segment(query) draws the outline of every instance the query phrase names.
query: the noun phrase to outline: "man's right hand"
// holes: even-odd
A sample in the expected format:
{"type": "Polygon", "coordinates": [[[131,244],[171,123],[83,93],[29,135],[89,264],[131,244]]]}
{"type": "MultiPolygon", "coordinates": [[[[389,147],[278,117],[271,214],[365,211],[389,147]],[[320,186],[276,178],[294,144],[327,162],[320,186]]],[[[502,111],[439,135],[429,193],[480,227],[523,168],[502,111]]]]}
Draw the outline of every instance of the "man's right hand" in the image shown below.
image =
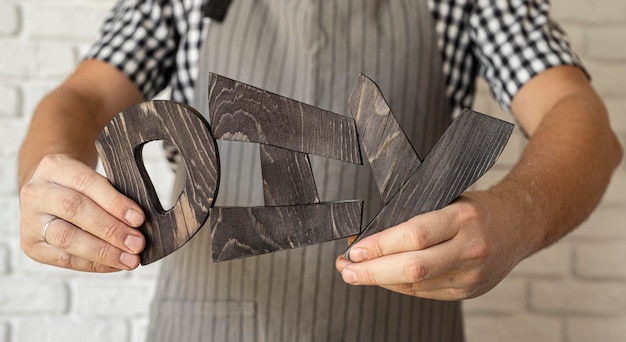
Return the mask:
{"type": "Polygon", "coordinates": [[[58,154],[45,156],[37,167],[31,179],[21,188],[21,215],[20,228],[22,248],[27,255],[39,262],[75,270],[97,272],[109,272],[135,269],[140,263],[138,254],[145,247],[145,239],[137,229],[144,221],[144,214],[138,205],[115,189],[108,180],[88,166],[67,156],[58,154]]]}
{"type": "Polygon", "coordinates": [[[102,128],[118,113],[125,108],[143,100],[142,92],[128,77],[114,67],[98,60],[87,60],[82,62],[68,79],[42,99],[33,114],[28,132],[21,148],[18,163],[18,179],[20,190],[21,211],[20,230],[22,248],[27,255],[38,262],[81,271],[106,272],[135,269],[139,264],[139,255],[145,245],[145,238],[137,228],[143,223],[145,216],[138,205],[115,189],[106,178],[94,170],[97,160],[97,154],[94,143],[102,128]]]}

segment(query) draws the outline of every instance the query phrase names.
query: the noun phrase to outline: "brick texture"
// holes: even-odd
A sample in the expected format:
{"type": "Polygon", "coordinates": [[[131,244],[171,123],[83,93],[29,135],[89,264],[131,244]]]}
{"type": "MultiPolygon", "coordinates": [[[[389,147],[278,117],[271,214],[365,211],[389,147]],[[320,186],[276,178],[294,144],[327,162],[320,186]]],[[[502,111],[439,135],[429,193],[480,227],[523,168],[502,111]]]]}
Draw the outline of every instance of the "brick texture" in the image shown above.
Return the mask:
{"type": "Polygon", "coordinates": [[[606,192],[603,197],[603,202],[609,204],[613,204],[617,205],[623,203],[626,196],[624,189],[626,189],[626,172],[623,172],[623,168],[621,172],[616,172],[611,181],[610,186],[606,192]]]}
{"type": "Polygon", "coordinates": [[[75,65],[75,55],[73,50],[68,45],[43,42],[39,43],[23,43],[14,42],[10,43],[3,43],[3,47],[0,50],[0,77],[5,77],[9,79],[37,77],[46,78],[61,78],[70,73],[75,65]]]}
{"type": "Polygon", "coordinates": [[[582,23],[588,25],[612,23],[619,24],[625,23],[624,16],[626,12],[626,1],[622,0],[608,0],[603,2],[601,6],[597,3],[585,0],[551,0],[554,16],[564,21],[572,21],[582,23]]]}
{"type": "Polygon", "coordinates": [[[599,60],[594,60],[590,58],[586,60],[585,65],[593,77],[592,83],[599,93],[603,96],[609,98],[619,98],[623,96],[624,89],[626,89],[626,79],[622,76],[626,74],[626,64],[615,62],[603,62],[599,60]]]}
{"type": "Polygon", "coordinates": [[[607,342],[623,342],[626,335],[626,316],[621,317],[608,318],[588,317],[574,317],[567,319],[566,326],[566,332],[567,340],[573,342],[594,342],[598,341],[607,342]]]}
{"type": "Polygon", "coordinates": [[[615,130],[620,131],[618,132],[626,133],[626,99],[622,98],[615,98],[606,100],[606,105],[609,112],[611,116],[611,123],[615,130]]]}
{"type": "Polygon", "coordinates": [[[605,241],[610,242],[616,239],[621,241],[626,240],[626,229],[624,229],[624,206],[617,204],[610,205],[606,204],[597,209],[582,225],[569,236],[569,239],[580,241],[605,241]]]}
{"type": "Polygon", "coordinates": [[[569,280],[558,281],[548,280],[537,280],[531,283],[530,292],[530,306],[532,309],[542,313],[560,313],[565,314],[569,313],[595,315],[604,315],[608,316],[621,314],[626,306],[626,288],[620,282],[589,282],[569,280]]]}
{"type": "Polygon", "coordinates": [[[568,242],[563,242],[549,247],[535,254],[529,258],[521,262],[511,273],[511,277],[531,278],[529,277],[553,278],[557,279],[567,277],[571,269],[571,246],[568,242]]]}
{"type": "Polygon", "coordinates": [[[5,245],[0,243],[0,276],[9,272],[10,256],[10,252],[9,247],[5,245]]]}
{"type": "Polygon", "coordinates": [[[130,333],[128,323],[122,320],[111,319],[101,320],[88,320],[77,318],[67,318],[52,317],[48,318],[37,318],[20,320],[16,325],[14,334],[17,341],[82,341],[99,342],[122,341],[128,341],[130,333]]]}
{"type": "Polygon", "coordinates": [[[481,315],[498,314],[502,315],[515,314],[520,314],[524,312],[526,308],[526,302],[527,284],[526,280],[510,277],[505,279],[492,290],[483,296],[465,301],[463,308],[465,313],[471,315],[481,315]]]}
{"type": "Polygon", "coordinates": [[[16,186],[17,172],[15,167],[16,159],[12,158],[5,158],[2,160],[0,160],[0,195],[12,194],[17,192],[17,184],[16,186]]]}
{"type": "Polygon", "coordinates": [[[10,86],[0,85],[0,119],[7,118],[13,118],[17,117],[20,111],[21,95],[18,88],[14,86],[10,86]]]}
{"type": "Polygon", "coordinates": [[[23,122],[11,120],[2,120],[4,121],[1,126],[2,132],[4,134],[0,134],[0,155],[3,161],[9,158],[14,159],[16,154],[19,149],[20,143],[25,135],[27,127],[27,124],[23,122]]]}
{"type": "Polygon", "coordinates": [[[626,248],[623,247],[626,245],[626,239],[620,240],[582,243],[580,243],[575,247],[575,260],[574,262],[576,274],[582,277],[596,279],[626,280],[626,248]]]}
{"type": "Polygon", "coordinates": [[[14,196],[0,196],[0,208],[3,208],[0,211],[0,237],[17,237],[18,232],[19,220],[19,200],[14,196]]]}
{"type": "Polygon", "coordinates": [[[105,281],[95,280],[83,280],[72,282],[72,290],[74,301],[73,311],[84,317],[104,317],[116,315],[121,318],[124,317],[128,318],[133,317],[144,316],[148,313],[149,301],[152,297],[153,287],[153,283],[149,281],[133,282],[128,281],[122,283],[118,280],[105,281]]]}
{"type": "Polygon", "coordinates": [[[16,5],[12,4],[2,3],[0,6],[0,37],[7,36],[15,35],[19,31],[20,21],[20,14],[16,5]]]}
{"type": "MultiPolygon", "coordinates": [[[[115,0],[6,0],[0,2],[0,314],[0,342],[49,341],[119,341],[138,342],[144,340],[150,299],[153,294],[159,263],[130,272],[101,275],[74,272],[44,265],[29,259],[19,248],[19,205],[15,167],[19,146],[25,134],[32,111],[43,96],[72,71],[89,44],[115,0]]],[[[593,215],[574,232],[555,245],[540,252],[518,265],[507,278],[486,295],[467,301],[464,306],[468,342],[524,341],[561,342],[603,341],[611,342],[626,341],[626,216],[626,162],[623,162],[600,206],[593,215]]],[[[593,85],[605,100],[613,126],[626,143],[626,77],[626,0],[606,0],[600,3],[587,0],[552,0],[553,16],[570,34],[572,44],[592,75],[593,85]]],[[[496,166],[476,184],[475,189],[485,189],[502,179],[513,165],[527,142],[519,129],[514,134],[496,166]]],[[[167,202],[171,176],[155,143],[146,147],[146,168],[161,187],[157,189],[163,202],[167,202]]],[[[478,95],[473,109],[507,120],[513,121],[490,97],[485,82],[477,82],[478,95]]]]}
{"type": "Polygon", "coordinates": [[[8,342],[9,340],[9,324],[1,322],[0,323],[0,342],[8,342]]]}
{"type": "Polygon", "coordinates": [[[587,50],[589,56],[595,59],[620,62],[626,59],[626,35],[623,34],[624,27],[620,25],[611,25],[609,26],[602,26],[593,28],[586,31],[587,41],[587,50]]]}
{"type": "Polygon", "coordinates": [[[24,13],[25,17],[29,18],[29,24],[26,28],[26,35],[33,38],[85,40],[90,41],[97,32],[111,7],[108,3],[92,3],[87,4],[78,2],[52,3],[41,1],[38,1],[24,4],[24,13]]]}
{"type": "Polygon", "coordinates": [[[470,315],[466,320],[467,341],[491,342],[514,341],[530,341],[553,342],[559,342],[563,341],[563,324],[561,319],[557,317],[549,317],[537,315],[532,316],[528,315],[482,315],[478,316],[470,315]]]}
{"type": "Polygon", "coordinates": [[[132,332],[131,341],[146,341],[146,333],[148,325],[148,320],[146,319],[137,319],[139,320],[134,320],[132,323],[132,332]]]}
{"type": "Polygon", "coordinates": [[[49,281],[44,278],[38,279],[34,278],[28,279],[14,280],[4,278],[0,280],[0,314],[24,314],[28,315],[32,314],[49,313],[55,314],[64,313],[68,306],[69,293],[67,287],[59,281],[49,281]]]}

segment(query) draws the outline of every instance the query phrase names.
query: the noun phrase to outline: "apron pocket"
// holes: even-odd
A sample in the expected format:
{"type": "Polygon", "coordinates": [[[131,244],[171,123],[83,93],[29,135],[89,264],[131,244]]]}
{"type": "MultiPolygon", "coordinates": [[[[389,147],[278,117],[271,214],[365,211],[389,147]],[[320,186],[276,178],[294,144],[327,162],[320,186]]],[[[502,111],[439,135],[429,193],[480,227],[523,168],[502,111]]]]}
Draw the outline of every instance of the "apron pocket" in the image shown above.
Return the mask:
{"type": "Polygon", "coordinates": [[[151,311],[151,319],[148,330],[147,341],[254,341],[256,337],[256,304],[251,301],[241,301],[221,300],[196,302],[192,301],[183,301],[167,300],[153,303],[151,311]]]}

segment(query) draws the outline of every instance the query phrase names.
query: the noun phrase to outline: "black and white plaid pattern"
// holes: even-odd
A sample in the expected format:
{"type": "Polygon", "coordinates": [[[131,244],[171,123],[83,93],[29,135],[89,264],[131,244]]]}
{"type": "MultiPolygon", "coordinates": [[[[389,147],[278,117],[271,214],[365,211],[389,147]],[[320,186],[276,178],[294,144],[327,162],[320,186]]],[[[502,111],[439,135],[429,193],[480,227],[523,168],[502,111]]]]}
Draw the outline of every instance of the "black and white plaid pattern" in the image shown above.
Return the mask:
{"type": "MultiPolygon", "coordinates": [[[[508,110],[513,97],[522,86],[535,75],[551,67],[559,65],[576,65],[582,68],[580,60],[571,49],[565,33],[549,16],[550,2],[545,0],[428,0],[438,34],[448,98],[454,114],[464,107],[470,107],[473,99],[475,78],[479,74],[486,79],[496,100],[508,110]]],[[[139,86],[147,100],[167,86],[171,86],[173,100],[188,103],[193,99],[195,81],[198,75],[199,52],[207,23],[202,17],[203,0],[148,0],[142,1],[120,0],[105,23],[99,38],[86,57],[100,59],[117,67],[139,86]]]]}

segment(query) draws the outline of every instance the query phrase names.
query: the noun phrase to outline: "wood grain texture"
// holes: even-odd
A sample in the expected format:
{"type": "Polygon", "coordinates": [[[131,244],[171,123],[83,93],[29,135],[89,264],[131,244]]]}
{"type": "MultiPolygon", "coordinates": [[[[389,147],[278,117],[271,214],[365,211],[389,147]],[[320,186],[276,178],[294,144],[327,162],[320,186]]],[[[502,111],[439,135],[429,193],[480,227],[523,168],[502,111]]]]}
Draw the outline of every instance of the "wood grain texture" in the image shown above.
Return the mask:
{"type": "Polygon", "coordinates": [[[357,128],[385,205],[356,241],[413,217],[448,205],[491,167],[503,149],[513,128],[511,124],[474,112],[466,110],[454,121],[423,162],[411,146],[376,85],[364,76],[360,77],[349,103],[357,121],[211,74],[209,107],[215,124],[213,130],[221,139],[261,143],[260,149],[266,207],[238,208],[211,208],[219,185],[219,161],[217,147],[208,124],[199,113],[187,106],[169,101],[153,101],[130,107],[118,115],[103,129],[96,144],[108,177],[117,189],[137,202],[146,212],[146,223],[140,228],[148,243],[140,256],[142,264],[146,265],[171,253],[188,241],[209,218],[211,227],[213,257],[216,262],[325,242],[360,233],[362,201],[320,202],[307,153],[360,164],[360,151],[357,136],[357,128]],[[144,144],[154,140],[165,140],[177,146],[187,166],[184,188],[174,207],[167,211],[163,210],[143,163],[141,152],[144,144]]]}
{"type": "Polygon", "coordinates": [[[359,144],[353,119],[300,102],[212,73],[209,76],[209,109],[213,134],[216,139],[262,143],[295,151],[317,155],[357,164],[361,163],[359,144]]]}
{"type": "Polygon", "coordinates": [[[355,118],[361,145],[366,155],[372,171],[374,179],[378,187],[383,203],[386,205],[421,164],[421,160],[398,123],[377,85],[361,73],[353,90],[348,103],[350,110],[355,118]]]}
{"type": "Polygon", "coordinates": [[[360,232],[362,205],[362,201],[344,201],[315,204],[270,207],[234,207],[230,208],[220,207],[212,208],[209,218],[212,231],[212,257],[214,262],[223,261],[311,245],[355,235],[360,232]]]}
{"type": "Polygon", "coordinates": [[[189,240],[198,230],[206,220],[218,189],[219,177],[219,159],[216,145],[207,122],[191,107],[169,101],[150,101],[126,109],[113,119],[103,130],[97,140],[96,146],[108,178],[117,189],[138,203],[143,209],[146,215],[145,224],[139,228],[146,238],[146,247],[140,255],[142,265],[153,262],[173,252],[189,240]],[[141,150],[144,144],[156,140],[165,140],[177,146],[187,164],[186,182],[180,197],[171,210],[163,211],[149,176],[144,167],[141,150]]]}
{"type": "Polygon", "coordinates": [[[265,205],[270,206],[299,204],[318,203],[320,202],[313,174],[309,160],[308,155],[304,153],[292,151],[274,146],[261,144],[260,149],[261,164],[265,205]]]}
{"type": "MultiPolygon", "coordinates": [[[[403,222],[417,215],[443,208],[449,204],[487,171],[495,162],[504,148],[513,129],[512,124],[466,109],[459,116],[450,126],[417,170],[402,187],[398,192],[363,231],[353,244],[366,237],[403,222]]],[[[343,255],[349,259],[350,246],[343,255]]]]}

